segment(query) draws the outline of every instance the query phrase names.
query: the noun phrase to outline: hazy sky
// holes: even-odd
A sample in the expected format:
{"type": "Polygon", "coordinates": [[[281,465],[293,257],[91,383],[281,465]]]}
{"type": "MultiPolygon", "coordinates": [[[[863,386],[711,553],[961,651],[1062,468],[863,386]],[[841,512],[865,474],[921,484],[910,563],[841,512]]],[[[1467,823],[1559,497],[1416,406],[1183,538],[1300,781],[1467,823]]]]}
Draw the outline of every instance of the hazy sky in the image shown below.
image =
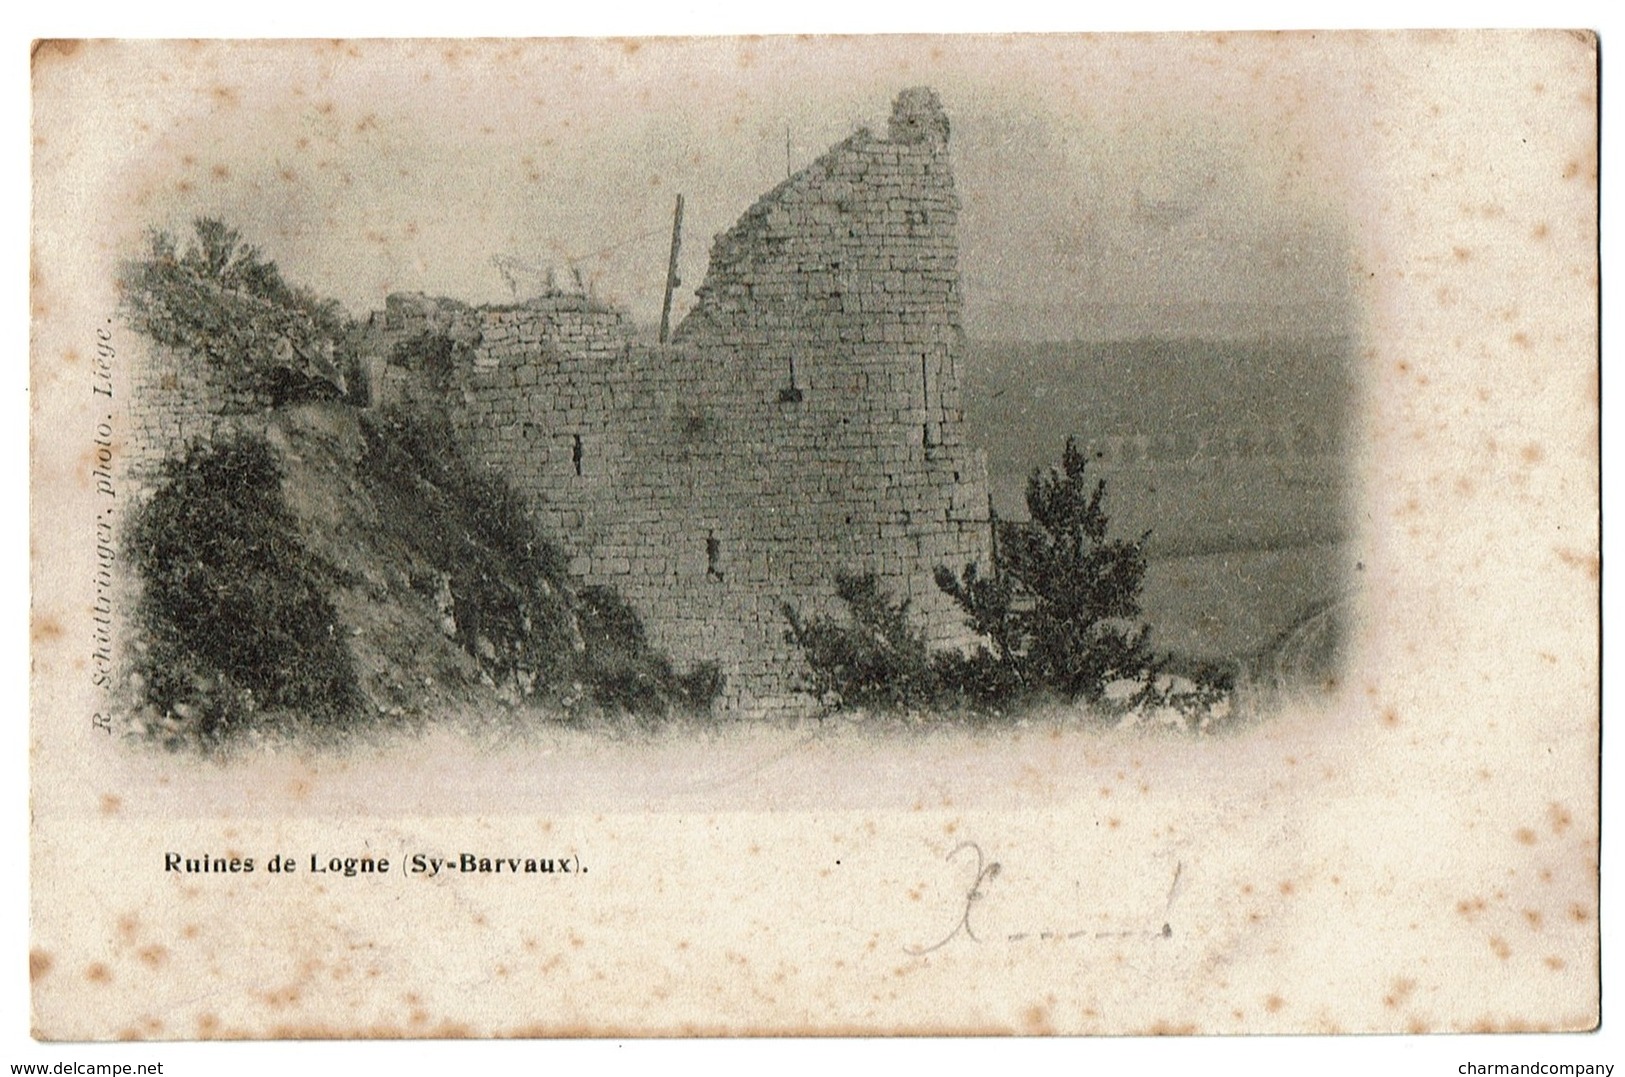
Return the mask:
{"type": "Polygon", "coordinates": [[[560,281],[577,265],[599,295],[626,304],[641,323],[658,321],[674,195],[686,196],[679,312],[703,278],[712,239],[787,173],[801,167],[861,124],[883,134],[892,96],[906,85],[937,87],[952,122],[967,330],[971,335],[1023,338],[1109,337],[1159,331],[1229,335],[1346,325],[1349,264],[1341,172],[1314,119],[1345,87],[1322,85],[1309,39],[961,37],[416,44],[122,45],[100,92],[121,95],[134,118],[129,145],[113,156],[122,244],[148,223],[178,228],[200,213],[226,217],[283,266],[286,275],[363,313],[392,291],[419,290],[479,301],[514,297],[490,258],[498,253],[556,267],[560,281]]]}

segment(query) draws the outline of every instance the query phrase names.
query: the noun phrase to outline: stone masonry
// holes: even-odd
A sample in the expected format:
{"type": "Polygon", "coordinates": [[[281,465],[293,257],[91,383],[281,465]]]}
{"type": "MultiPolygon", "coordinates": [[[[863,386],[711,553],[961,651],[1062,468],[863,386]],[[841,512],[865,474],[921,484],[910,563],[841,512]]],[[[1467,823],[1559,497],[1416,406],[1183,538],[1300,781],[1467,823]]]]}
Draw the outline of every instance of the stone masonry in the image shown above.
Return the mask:
{"type": "MultiPolygon", "coordinates": [[[[456,357],[443,388],[446,413],[474,459],[503,473],[529,501],[542,528],[565,543],[578,579],[613,586],[641,612],[653,641],[680,665],[716,659],[727,676],[726,703],[748,712],[795,710],[801,661],[784,639],[786,602],[809,614],[840,614],[833,583],[839,572],[874,572],[888,593],[910,601],[912,616],[935,647],[969,643],[961,613],[932,581],[934,566],[991,560],[985,458],[963,442],[959,378],[962,332],[955,235],[958,206],[947,147],[948,123],[933,92],[916,88],[898,96],[885,139],[861,129],[757,202],[713,247],[708,275],[669,346],[637,343],[627,314],[579,295],[550,294],[511,308],[473,308],[451,301],[394,295],[376,322],[386,347],[428,333],[456,342],[456,357]]],[[[382,378],[381,401],[420,405],[441,390],[425,390],[425,372],[389,367],[382,378]]]]}

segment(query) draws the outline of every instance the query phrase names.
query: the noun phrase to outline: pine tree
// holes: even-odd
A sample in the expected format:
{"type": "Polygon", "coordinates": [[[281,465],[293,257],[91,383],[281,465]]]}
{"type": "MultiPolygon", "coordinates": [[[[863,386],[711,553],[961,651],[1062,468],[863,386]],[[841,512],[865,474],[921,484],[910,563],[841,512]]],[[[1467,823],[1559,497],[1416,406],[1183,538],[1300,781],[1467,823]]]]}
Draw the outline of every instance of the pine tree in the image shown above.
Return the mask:
{"type": "Polygon", "coordinates": [[[973,563],[957,577],[944,566],[937,569],[936,582],[964,610],[970,628],[992,641],[992,654],[1007,685],[1051,689],[1068,700],[1098,701],[1108,683],[1121,678],[1150,679],[1154,666],[1147,627],[1138,622],[1146,562],[1144,548],[1149,532],[1132,541],[1109,539],[1109,519],[1104,510],[1105,481],[1088,482],[1085,457],[1072,438],[1067,438],[1061,468],[1031,474],[1025,494],[1031,522],[995,523],[997,543],[993,575],[984,577],[973,563]]]}

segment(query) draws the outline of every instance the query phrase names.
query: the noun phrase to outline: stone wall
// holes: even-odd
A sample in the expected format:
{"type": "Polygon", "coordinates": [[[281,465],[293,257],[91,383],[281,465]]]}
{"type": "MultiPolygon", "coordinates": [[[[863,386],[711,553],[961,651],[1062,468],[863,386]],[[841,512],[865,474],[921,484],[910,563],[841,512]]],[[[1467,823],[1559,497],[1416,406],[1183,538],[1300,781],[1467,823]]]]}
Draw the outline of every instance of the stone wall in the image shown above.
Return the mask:
{"type": "Polygon", "coordinates": [[[613,586],[640,611],[654,643],[683,665],[717,659],[728,679],[727,703],[750,713],[801,708],[799,658],[784,640],[786,602],[813,614],[841,612],[833,596],[837,572],[874,572],[893,596],[904,597],[934,646],[968,643],[960,612],[931,582],[935,565],[990,561],[985,459],[962,442],[959,367],[962,337],[955,239],[957,205],[947,148],[947,122],[933,93],[915,89],[898,97],[885,140],[862,129],[761,199],[713,247],[709,274],[668,347],[636,342],[628,316],[580,295],[551,294],[508,308],[472,308],[450,301],[396,296],[374,321],[380,355],[397,354],[401,342],[437,337],[450,345],[428,358],[380,369],[375,401],[443,409],[475,459],[501,472],[526,496],[543,528],[563,541],[580,580],[613,586]]]}
{"type": "Polygon", "coordinates": [[[190,350],[159,345],[137,335],[131,339],[136,346],[134,361],[129,365],[129,381],[125,394],[128,444],[123,463],[124,472],[140,489],[155,481],[165,458],[179,455],[193,442],[208,442],[218,435],[264,429],[263,413],[269,402],[260,392],[231,383],[224,372],[190,350]]]}

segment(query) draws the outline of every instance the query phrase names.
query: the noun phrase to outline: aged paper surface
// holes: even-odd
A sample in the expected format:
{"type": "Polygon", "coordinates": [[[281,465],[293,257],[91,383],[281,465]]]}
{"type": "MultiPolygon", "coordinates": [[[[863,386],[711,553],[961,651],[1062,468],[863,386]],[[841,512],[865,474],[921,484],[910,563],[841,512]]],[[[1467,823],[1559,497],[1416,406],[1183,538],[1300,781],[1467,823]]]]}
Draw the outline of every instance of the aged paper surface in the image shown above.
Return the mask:
{"type": "MultiPolygon", "coordinates": [[[[41,1039],[919,1033],[1202,1033],[1589,1030],[1599,1021],[1596,49],[1589,35],[1555,32],[526,43],[88,43],[42,46],[34,58],[32,437],[32,971],[35,1032],[41,1039]],[[708,238],[861,126],[900,146],[893,100],[910,87],[932,87],[950,126],[965,337],[1022,342],[1101,338],[1290,338],[1309,322],[1349,340],[1341,472],[1318,488],[1347,518],[1332,555],[1343,644],[1333,672],[1226,730],[1113,729],[1044,712],[1019,725],[731,716],[645,734],[589,725],[498,737],[453,713],[406,736],[331,748],[271,741],[208,758],[121,713],[132,583],[117,528],[150,479],[135,475],[150,402],[178,386],[140,380],[154,349],[121,312],[116,279],[153,228],[184,236],[194,217],[226,219],[298,284],[365,314],[399,291],[502,304],[508,272],[582,276],[580,289],[657,322],[672,195],[688,199],[681,314],[707,272],[708,238]],[[570,865],[543,875],[412,871],[411,866],[462,857],[570,865]],[[187,861],[254,860],[254,873],[175,870],[187,861]],[[387,872],[344,874],[347,858],[390,861],[387,872]]],[[[727,579],[728,533],[696,575],[727,579]]],[[[590,479],[592,441],[576,440],[575,474],[590,479]]],[[[1199,592],[1212,564],[1168,587],[1199,592]]]]}

